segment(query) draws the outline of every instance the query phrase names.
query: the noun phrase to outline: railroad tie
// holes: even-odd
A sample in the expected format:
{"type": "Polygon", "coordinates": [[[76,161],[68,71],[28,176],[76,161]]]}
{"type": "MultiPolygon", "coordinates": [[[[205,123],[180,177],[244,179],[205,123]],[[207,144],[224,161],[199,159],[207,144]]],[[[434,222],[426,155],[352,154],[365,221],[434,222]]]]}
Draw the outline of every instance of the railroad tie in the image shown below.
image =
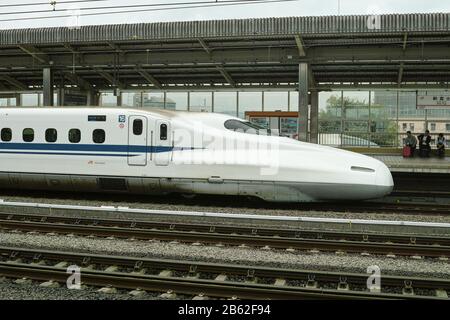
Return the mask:
{"type": "Polygon", "coordinates": [[[216,276],[215,281],[220,281],[222,282],[227,281],[228,277],[226,274],[218,274],[220,275],[216,276]]]}
{"type": "Polygon", "coordinates": [[[167,292],[160,295],[159,296],[160,298],[165,299],[175,299],[177,297],[176,293],[173,292],[173,290],[168,290],[167,292]]]}
{"type": "Polygon", "coordinates": [[[204,293],[201,293],[197,295],[192,298],[192,300],[207,300],[211,299],[209,297],[204,295],[204,293]]]}
{"type": "Polygon", "coordinates": [[[116,271],[120,268],[118,266],[114,265],[108,267],[104,270],[107,272],[118,272],[116,271]]]}
{"type": "Polygon", "coordinates": [[[281,278],[277,278],[275,281],[274,285],[277,286],[285,286],[287,285],[287,281],[286,280],[281,278]]]}
{"type": "Polygon", "coordinates": [[[147,292],[139,288],[136,289],[131,291],[130,290],[129,295],[131,295],[137,297],[144,296],[146,293],[147,292]]]}
{"type": "Polygon", "coordinates": [[[98,288],[97,292],[107,294],[113,294],[117,293],[117,289],[114,287],[103,287],[99,289],[98,288]]]}
{"type": "Polygon", "coordinates": [[[59,283],[52,280],[44,282],[38,285],[41,287],[48,288],[56,288],[60,287],[60,284],[59,283]]]}
{"type": "Polygon", "coordinates": [[[448,295],[446,290],[441,289],[437,289],[436,292],[436,297],[446,299],[448,299],[448,295]]]}
{"type": "Polygon", "coordinates": [[[169,270],[162,270],[159,274],[160,277],[172,277],[173,275],[173,271],[169,270]]]}
{"type": "Polygon", "coordinates": [[[25,277],[24,278],[20,278],[15,280],[14,283],[22,285],[25,285],[32,284],[32,280],[25,277]]]}

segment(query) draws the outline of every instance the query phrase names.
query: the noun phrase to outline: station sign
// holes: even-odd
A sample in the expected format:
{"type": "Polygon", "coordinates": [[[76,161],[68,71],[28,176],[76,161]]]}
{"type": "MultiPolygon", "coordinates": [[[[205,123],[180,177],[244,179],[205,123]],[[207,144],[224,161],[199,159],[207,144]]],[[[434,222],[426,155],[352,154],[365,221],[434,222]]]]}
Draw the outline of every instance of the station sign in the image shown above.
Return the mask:
{"type": "Polygon", "coordinates": [[[417,98],[417,109],[423,109],[421,110],[432,109],[445,109],[450,108],[450,95],[444,95],[440,94],[432,95],[431,94],[425,95],[419,95],[418,93],[417,98]]]}

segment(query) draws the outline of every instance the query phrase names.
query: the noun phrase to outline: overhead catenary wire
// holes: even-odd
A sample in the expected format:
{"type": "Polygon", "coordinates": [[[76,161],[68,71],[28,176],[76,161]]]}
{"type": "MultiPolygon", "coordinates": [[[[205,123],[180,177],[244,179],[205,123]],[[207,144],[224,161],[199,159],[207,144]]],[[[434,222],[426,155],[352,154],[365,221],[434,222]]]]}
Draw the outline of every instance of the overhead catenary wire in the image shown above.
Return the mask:
{"type": "MultiPolygon", "coordinates": [[[[269,1],[267,0],[204,0],[202,1],[190,1],[167,3],[139,4],[118,5],[110,6],[104,6],[73,8],[62,8],[58,9],[54,8],[52,9],[34,10],[7,12],[0,12],[0,16],[5,15],[34,14],[56,12],[66,12],[71,10],[84,11],[104,10],[123,9],[139,8],[154,7],[174,7],[184,5],[194,5],[213,4],[217,5],[221,3],[243,3],[250,2],[269,1]]],[[[108,1],[106,0],[95,0],[98,1],[108,1]]],[[[92,1],[90,0],[83,0],[86,1],[92,1]]]]}
{"type": "MultiPolygon", "coordinates": [[[[87,13],[76,15],[82,17],[89,16],[108,15],[119,14],[134,13],[145,12],[160,11],[171,10],[190,9],[201,8],[214,7],[237,6],[256,4],[276,3],[285,2],[289,2],[300,1],[298,0],[229,0],[231,1],[212,2],[208,2],[211,4],[191,5],[181,6],[175,7],[143,9],[124,10],[120,11],[104,12],[87,13]]],[[[59,18],[71,18],[75,16],[72,14],[67,14],[63,15],[51,15],[45,16],[27,17],[4,19],[0,19],[0,22],[25,21],[30,20],[56,19],[59,18]]],[[[65,12],[70,12],[75,9],[67,9],[65,12]]],[[[74,10],[78,11],[78,9],[74,10]]]]}
{"type": "Polygon", "coordinates": [[[57,1],[37,2],[28,3],[8,4],[0,4],[0,8],[4,8],[23,7],[34,6],[55,5],[61,5],[79,3],[105,2],[111,0],[70,0],[66,1],[57,1]]]}

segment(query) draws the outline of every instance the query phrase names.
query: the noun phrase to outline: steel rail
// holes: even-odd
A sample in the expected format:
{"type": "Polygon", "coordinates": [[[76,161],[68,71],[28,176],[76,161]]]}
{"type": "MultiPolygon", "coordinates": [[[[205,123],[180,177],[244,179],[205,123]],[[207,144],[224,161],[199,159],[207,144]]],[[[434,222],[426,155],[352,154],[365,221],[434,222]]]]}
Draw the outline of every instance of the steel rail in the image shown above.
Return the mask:
{"type": "Polygon", "coordinates": [[[394,243],[450,246],[450,237],[438,236],[430,236],[410,234],[377,233],[368,231],[364,232],[338,231],[318,230],[299,228],[285,228],[247,227],[234,224],[230,225],[206,223],[191,223],[154,221],[131,219],[94,218],[75,216],[68,216],[37,214],[25,214],[0,212],[0,227],[3,223],[7,224],[12,221],[51,223],[62,223],[70,225],[108,227],[149,230],[153,229],[175,231],[200,232],[224,234],[231,234],[293,238],[350,241],[381,242],[394,242],[394,243]]]}
{"type": "MultiPolygon", "coordinates": [[[[232,295],[241,298],[256,298],[293,299],[305,298],[384,299],[439,299],[443,297],[433,296],[393,294],[393,293],[330,289],[325,289],[318,286],[314,287],[268,284],[258,283],[259,278],[300,280],[305,283],[316,282],[334,283],[338,289],[340,284],[345,284],[366,287],[368,274],[330,272],[307,270],[281,269],[265,267],[197,262],[191,261],[153,259],[130,257],[98,255],[83,253],[73,253],[6,247],[0,247],[0,255],[4,261],[0,261],[0,274],[9,277],[26,277],[38,280],[66,281],[68,275],[65,268],[47,265],[24,263],[25,259],[35,262],[56,263],[61,261],[80,264],[81,268],[82,283],[99,286],[111,286],[122,288],[134,289],[138,288],[151,291],[163,291],[172,290],[179,293],[190,294],[197,294],[201,293],[211,296],[223,297],[232,295]],[[200,273],[223,275],[239,275],[251,281],[242,282],[226,280],[222,281],[200,278],[200,273]],[[183,272],[184,276],[164,276],[145,273],[150,270],[154,272],[161,270],[169,270],[183,272]],[[122,268],[126,271],[114,272],[92,269],[93,264],[100,267],[113,266],[122,268]]],[[[423,278],[386,275],[382,277],[382,286],[414,289],[439,290],[450,290],[450,280],[431,278],[423,278]]]]}
{"type": "Polygon", "coordinates": [[[254,235],[225,234],[206,232],[144,229],[112,227],[107,227],[96,225],[62,224],[55,223],[0,220],[0,227],[17,230],[39,232],[71,234],[87,236],[126,238],[132,238],[142,240],[152,240],[177,241],[195,243],[200,243],[228,245],[245,245],[278,249],[313,250],[354,253],[358,253],[381,254],[385,255],[389,254],[409,256],[421,256],[446,258],[450,256],[450,246],[395,243],[359,241],[342,241],[319,239],[312,239],[254,235]]]}
{"type": "MultiPolygon", "coordinates": [[[[191,217],[214,218],[224,218],[232,220],[237,220],[244,219],[257,221],[308,222],[331,223],[361,225],[378,225],[422,227],[450,228],[450,223],[423,222],[411,221],[370,220],[358,219],[326,218],[317,217],[289,216],[260,215],[254,214],[226,213],[216,212],[168,210],[145,209],[137,208],[105,206],[89,206],[71,205],[53,204],[20,202],[8,202],[0,199],[0,209],[7,210],[12,208],[24,210],[43,210],[50,213],[60,210],[75,213],[90,212],[97,213],[99,212],[127,214],[142,214],[146,216],[154,216],[158,215],[168,217],[191,217]]],[[[444,206],[447,208],[450,210],[450,206],[444,206]]],[[[305,210],[309,208],[301,208],[305,210]]]]}
{"type": "MultiPolygon", "coordinates": [[[[137,289],[149,291],[157,291],[161,292],[170,291],[180,294],[194,295],[201,294],[205,294],[209,297],[224,298],[255,299],[281,299],[285,300],[290,299],[397,299],[402,298],[425,299],[436,299],[435,297],[419,296],[402,297],[392,294],[378,294],[372,295],[367,292],[340,292],[336,290],[323,289],[317,290],[305,288],[282,287],[278,287],[274,285],[269,285],[242,283],[230,283],[207,280],[175,278],[168,278],[152,276],[148,276],[126,275],[118,273],[113,273],[90,271],[83,271],[83,284],[97,286],[103,286],[114,287],[124,289],[137,289]]],[[[34,266],[20,264],[16,265],[0,263],[0,274],[10,277],[25,277],[42,281],[49,280],[63,282],[67,280],[67,274],[64,269],[52,267],[34,266]]]]}

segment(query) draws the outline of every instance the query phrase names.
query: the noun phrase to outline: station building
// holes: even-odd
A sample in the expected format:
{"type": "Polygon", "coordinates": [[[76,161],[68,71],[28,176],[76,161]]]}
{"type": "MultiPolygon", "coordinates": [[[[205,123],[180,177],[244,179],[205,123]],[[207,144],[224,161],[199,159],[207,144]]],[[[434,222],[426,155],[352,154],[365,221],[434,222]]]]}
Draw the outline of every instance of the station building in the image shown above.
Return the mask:
{"type": "MultiPolygon", "coordinates": [[[[134,24],[9,30],[0,30],[0,106],[38,106],[87,105],[167,108],[173,110],[216,112],[246,118],[247,113],[297,113],[293,135],[293,119],[280,117],[280,131],[304,141],[348,148],[395,149],[401,148],[407,129],[418,135],[428,128],[434,137],[441,132],[450,140],[450,108],[418,109],[416,103],[417,96],[430,94],[449,95],[450,65],[449,47],[450,31],[450,13],[424,14],[294,17],[134,24]]],[[[257,117],[257,123],[271,127],[271,117],[257,117]]]]}

